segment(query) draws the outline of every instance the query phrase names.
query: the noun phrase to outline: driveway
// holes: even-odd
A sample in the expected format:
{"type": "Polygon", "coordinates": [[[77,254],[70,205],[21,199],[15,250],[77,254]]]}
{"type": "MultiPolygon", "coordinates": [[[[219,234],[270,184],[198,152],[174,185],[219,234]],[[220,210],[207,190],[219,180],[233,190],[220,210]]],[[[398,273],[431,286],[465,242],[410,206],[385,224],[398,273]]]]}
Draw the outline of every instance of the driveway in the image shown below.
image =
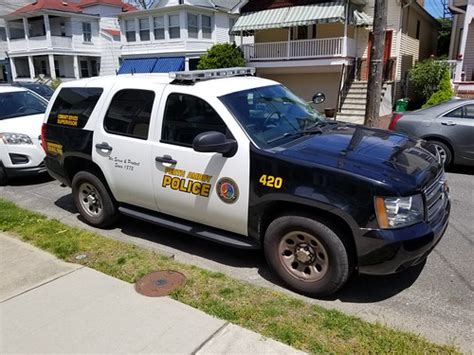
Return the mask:
{"type": "MultiPolygon", "coordinates": [[[[317,300],[295,295],[307,301],[355,315],[369,321],[376,321],[420,334],[435,342],[444,343],[453,343],[466,352],[472,352],[474,341],[474,245],[474,168],[458,167],[447,174],[451,191],[452,207],[451,222],[445,235],[424,266],[388,277],[354,276],[345,288],[332,299],[317,300]]],[[[267,287],[275,288],[293,294],[281,287],[269,273],[262,253],[258,251],[244,251],[226,247],[122,216],[115,229],[97,230],[82,222],[73,203],[69,188],[60,187],[59,183],[44,177],[40,179],[19,180],[12,185],[0,188],[0,196],[13,201],[23,207],[40,212],[70,225],[94,230],[108,237],[132,243],[170,255],[179,261],[192,264],[215,271],[221,271],[234,277],[267,287]]]]}

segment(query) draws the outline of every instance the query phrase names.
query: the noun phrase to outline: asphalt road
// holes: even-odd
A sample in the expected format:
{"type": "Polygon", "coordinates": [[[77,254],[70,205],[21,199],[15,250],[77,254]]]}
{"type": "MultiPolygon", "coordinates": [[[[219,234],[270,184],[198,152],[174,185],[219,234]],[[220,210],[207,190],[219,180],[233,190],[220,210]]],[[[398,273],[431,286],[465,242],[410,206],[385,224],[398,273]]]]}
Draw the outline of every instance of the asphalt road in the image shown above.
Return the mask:
{"type": "MultiPolygon", "coordinates": [[[[449,227],[444,237],[430,256],[424,266],[388,277],[354,276],[344,288],[330,300],[317,300],[295,295],[307,301],[355,315],[367,320],[381,322],[396,328],[408,330],[424,336],[434,342],[456,344],[463,352],[474,352],[474,182],[474,168],[457,167],[447,174],[451,191],[452,213],[449,227]]],[[[276,288],[289,293],[269,273],[262,253],[258,251],[244,251],[226,247],[129,218],[123,217],[114,229],[97,231],[108,237],[129,242],[175,256],[176,260],[216,271],[221,271],[233,276],[262,286],[276,288]]],[[[5,187],[0,187],[0,196],[13,201],[22,206],[61,220],[67,224],[95,230],[81,221],[73,202],[69,188],[60,187],[58,182],[43,178],[18,180],[5,187]]]]}

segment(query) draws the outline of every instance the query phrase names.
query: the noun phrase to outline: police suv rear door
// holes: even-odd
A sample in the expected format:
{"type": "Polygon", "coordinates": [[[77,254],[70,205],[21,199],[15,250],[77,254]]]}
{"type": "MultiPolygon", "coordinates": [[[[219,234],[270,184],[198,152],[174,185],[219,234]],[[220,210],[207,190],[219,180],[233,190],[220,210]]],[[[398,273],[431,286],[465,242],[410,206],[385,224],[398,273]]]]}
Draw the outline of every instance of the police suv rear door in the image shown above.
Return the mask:
{"type": "Polygon", "coordinates": [[[153,150],[153,156],[156,160],[152,170],[154,188],[158,210],[167,214],[244,235],[248,234],[247,218],[248,214],[249,188],[249,140],[235,120],[220,101],[215,97],[207,97],[192,86],[167,85],[163,94],[158,114],[163,120],[162,124],[156,128],[153,150]],[[200,132],[219,131],[238,142],[237,152],[231,157],[225,157],[219,153],[204,153],[193,150],[192,141],[200,132]]]}
{"type": "Polygon", "coordinates": [[[137,81],[125,81],[114,86],[108,96],[101,113],[101,117],[95,129],[93,143],[93,161],[99,165],[111,189],[114,196],[118,201],[154,210],[156,206],[153,194],[152,175],[153,168],[152,149],[150,138],[154,123],[152,119],[156,114],[163,86],[158,84],[149,89],[143,89],[137,81]]]}

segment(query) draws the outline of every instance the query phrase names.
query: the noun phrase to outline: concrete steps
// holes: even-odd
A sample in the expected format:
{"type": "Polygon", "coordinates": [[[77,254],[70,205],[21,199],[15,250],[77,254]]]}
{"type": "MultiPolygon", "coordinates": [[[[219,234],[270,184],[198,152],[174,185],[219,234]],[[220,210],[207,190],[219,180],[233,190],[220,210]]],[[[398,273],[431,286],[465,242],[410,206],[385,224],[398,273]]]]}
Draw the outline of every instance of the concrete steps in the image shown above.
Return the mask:
{"type": "MultiPolygon", "coordinates": [[[[362,124],[364,121],[367,96],[367,87],[368,83],[364,81],[354,81],[351,86],[342,106],[340,111],[337,114],[337,120],[342,121],[359,124],[362,124]]],[[[384,84],[381,95],[384,96],[387,88],[385,84],[384,84]]]]}

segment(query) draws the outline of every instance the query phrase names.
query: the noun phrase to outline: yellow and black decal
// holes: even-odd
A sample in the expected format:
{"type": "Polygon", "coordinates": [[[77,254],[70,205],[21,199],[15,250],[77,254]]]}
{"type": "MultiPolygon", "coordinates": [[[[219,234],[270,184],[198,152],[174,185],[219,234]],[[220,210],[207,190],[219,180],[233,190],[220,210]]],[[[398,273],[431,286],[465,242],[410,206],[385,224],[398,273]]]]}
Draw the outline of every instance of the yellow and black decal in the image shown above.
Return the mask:
{"type": "Polygon", "coordinates": [[[62,155],[63,153],[63,145],[47,141],[46,144],[46,148],[47,152],[52,154],[55,155],[62,155]]]}
{"type": "Polygon", "coordinates": [[[281,177],[277,177],[270,175],[262,174],[259,180],[260,184],[262,184],[264,186],[272,188],[279,189],[281,188],[283,184],[283,180],[281,177]]]}
{"type": "Polygon", "coordinates": [[[192,172],[188,172],[187,174],[185,170],[170,168],[166,168],[162,183],[162,188],[169,188],[173,190],[191,194],[204,197],[209,197],[210,192],[212,187],[211,183],[212,176],[200,173],[192,172]]]}
{"type": "Polygon", "coordinates": [[[76,115],[63,114],[59,113],[57,116],[57,124],[62,125],[64,125],[76,127],[78,126],[78,123],[79,117],[76,115]]]}

